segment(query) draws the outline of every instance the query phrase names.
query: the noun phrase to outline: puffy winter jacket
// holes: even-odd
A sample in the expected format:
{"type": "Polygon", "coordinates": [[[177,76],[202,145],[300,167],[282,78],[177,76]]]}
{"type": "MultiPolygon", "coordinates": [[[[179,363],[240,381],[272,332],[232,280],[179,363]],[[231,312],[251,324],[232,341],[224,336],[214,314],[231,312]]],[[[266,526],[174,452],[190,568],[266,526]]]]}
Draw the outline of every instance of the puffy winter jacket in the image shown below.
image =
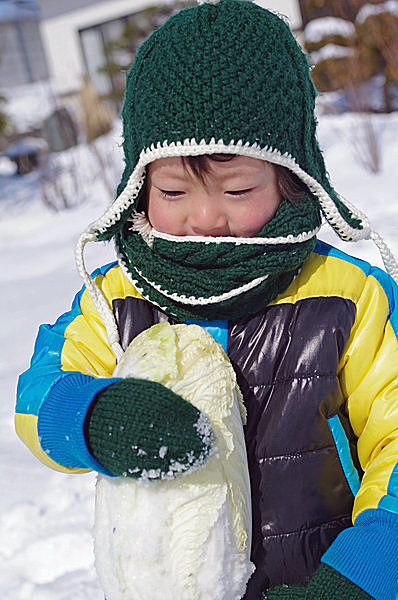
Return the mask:
{"type": "MultiPolygon", "coordinates": [[[[381,270],[347,255],[319,241],[317,247],[288,289],[267,306],[235,322],[202,323],[226,349],[237,374],[248,412],[246,435],[253,503],[253,530],[252,559],[257,568],[248,585],[246,600],[259,600],[262,590],[279,583],[305,583],[323,560],[379,600],[396,600],[398,591],[398,293],[395,283],[381,270]]],[[[85,288],[76,297],[70,311],[60,317],[54,325],[41,325],[30,369],[19,378],[16,420],[17,433],[37,457],[52,468],[76,472],[92,469],[107,473],[87,451],[82,428],[89,405],[98,391],[110,384],[115,362],[102,322],[85,288]]],[[[126,278],[117,263],[109,264],[92,275],[113,309],[124,349],[139,332],[168,317],[143,299],[126,278]]]]}

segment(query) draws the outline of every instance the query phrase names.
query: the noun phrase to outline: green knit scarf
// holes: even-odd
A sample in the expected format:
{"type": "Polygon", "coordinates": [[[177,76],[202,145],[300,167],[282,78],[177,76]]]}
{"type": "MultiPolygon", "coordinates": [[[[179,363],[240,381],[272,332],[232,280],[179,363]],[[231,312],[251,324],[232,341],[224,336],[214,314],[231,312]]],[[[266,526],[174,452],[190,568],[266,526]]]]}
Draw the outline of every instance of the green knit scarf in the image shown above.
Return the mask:
{"type": "Polygon", "coordinates": [[[319,208],[313,197],[308,196],[295,203],[282,201],[273,219],[253,238],[188,238],[160,234],[153,230],[145,233],[130,222],[114,237],[121,264],[127,276],[142,295],[178,321],[203,319],[208,320],[222,320],[235,319],[258,311],[286,289],[314,248],[321,220],[319,208]]]}

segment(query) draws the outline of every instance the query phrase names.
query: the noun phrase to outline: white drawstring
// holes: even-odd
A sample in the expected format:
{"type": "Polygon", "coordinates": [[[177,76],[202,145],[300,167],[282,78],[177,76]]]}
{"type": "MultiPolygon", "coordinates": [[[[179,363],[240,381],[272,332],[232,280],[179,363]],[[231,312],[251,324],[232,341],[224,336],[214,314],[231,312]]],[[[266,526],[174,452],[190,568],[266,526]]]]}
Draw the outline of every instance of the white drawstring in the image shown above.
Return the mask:
{"type": "Polygon", "coordinates": [[[398,285],[398,263],[396,259],[388,246],[380,235],[376,232],[372,230],[369,236],[378,248],[383,261],[385,267],[387,271],[391,276],[398,285]]]}
{"type": "Polygon", "coordinates": [[[75,257],[78,271],[95,306],[104,323],[110,345],[116,357],[117,362],[119,362],[124,353],[120,343],[120,338],[118,329],[113,312],[108,303],[105,297],[95,282],[90,276],[85,268],[84,257],[84,251],[85,245],[89,242],[95,242],[97,239],[95,232],[89,229],[81,235],[76,246],[75,257]]]}

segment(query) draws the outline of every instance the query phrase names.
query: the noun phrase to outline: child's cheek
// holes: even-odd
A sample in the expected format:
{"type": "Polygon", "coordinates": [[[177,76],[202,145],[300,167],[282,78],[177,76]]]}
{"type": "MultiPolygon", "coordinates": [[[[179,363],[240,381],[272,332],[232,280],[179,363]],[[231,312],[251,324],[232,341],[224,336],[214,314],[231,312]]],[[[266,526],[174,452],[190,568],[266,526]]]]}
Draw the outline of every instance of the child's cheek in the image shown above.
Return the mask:
{"type": "Polygon", "coordinates": [[[151,224],[157,231],[174,235],[179,235],[183,232],[179,232],[181,217],[177,208],[170,203],[168,203],[161,201],[160,202],[153,198],[148,200],[148,217],[151,224]]]}
{"type": "Polygon", "coordinates": [[[259,233],[266,223],[268,223],[273,217],[278,207],[273,205],[264,208],[263,206],[255,206],[247,208],[242,212],[242,214],[236,217],[234,225],[232,229],[233,233],[236,237],[252,237],[259,233]]]}

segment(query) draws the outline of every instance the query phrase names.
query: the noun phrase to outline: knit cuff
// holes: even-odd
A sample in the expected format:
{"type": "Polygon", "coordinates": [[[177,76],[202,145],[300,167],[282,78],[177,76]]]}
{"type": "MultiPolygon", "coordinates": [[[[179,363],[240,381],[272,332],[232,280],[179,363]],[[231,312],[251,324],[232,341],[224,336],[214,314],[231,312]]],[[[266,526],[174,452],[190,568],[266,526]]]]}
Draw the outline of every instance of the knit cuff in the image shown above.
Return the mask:
{"type": "Polygon", "coordinates": [[[41,407],[38,419],[38,433],[42,448],[50,458],[60,465],[69,468],[92,469],[103,474],[113,476],[89,452],[84,435],[84,424],[88,409],[94,398],[100,391],[119,380],[119,378],[97,378],[77,372],[66,372],[63,376],[55,383],[41,407]]]}
{"type": "Polygon", "coordinates": [[[360,514],[357,518],[354,526],[342,531],[322,558],[322,562],[330,566],[350,580],[377,600],[396,600],[398,592],[398,515],[381,509],[369,509],[360,514]]]}

